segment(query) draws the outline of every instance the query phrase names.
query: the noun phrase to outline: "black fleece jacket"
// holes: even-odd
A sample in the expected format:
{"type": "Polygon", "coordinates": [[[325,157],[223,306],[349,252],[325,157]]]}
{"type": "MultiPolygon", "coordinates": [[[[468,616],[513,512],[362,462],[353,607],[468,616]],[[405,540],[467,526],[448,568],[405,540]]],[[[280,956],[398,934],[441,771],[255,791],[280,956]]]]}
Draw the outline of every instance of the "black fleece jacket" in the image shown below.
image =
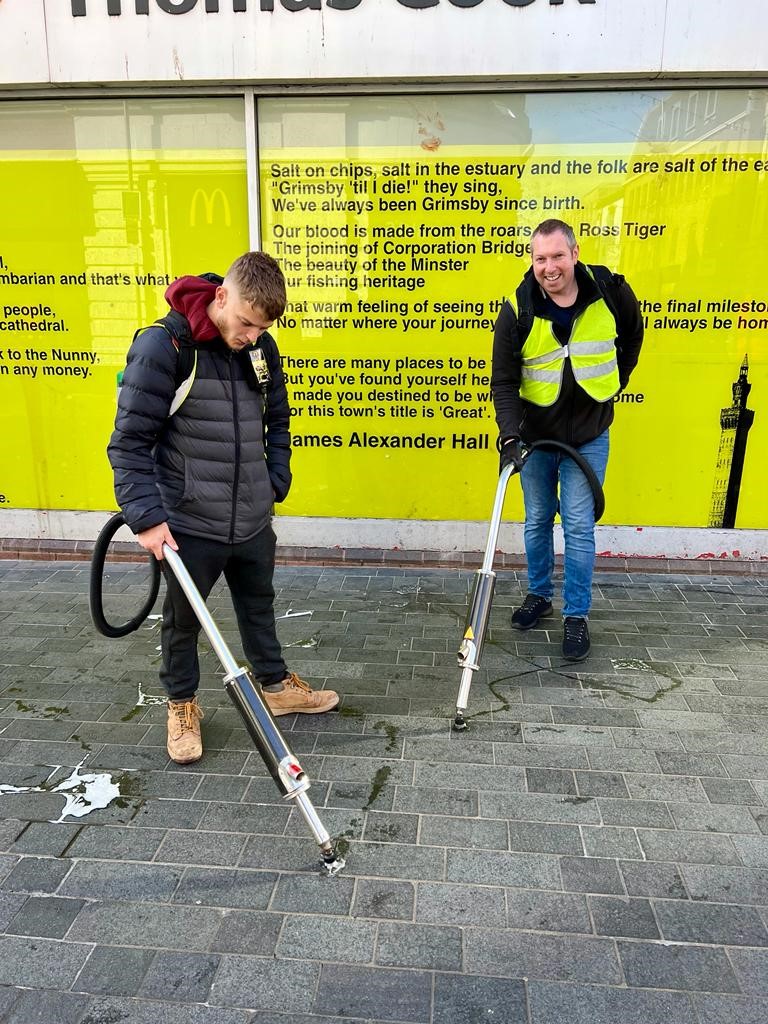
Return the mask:
{"type": "MultiPolygon", "coordinates": [[[[601,403],[594,400],[575,382],[569,357],[564,363],[560,394],[553,406],[543,407],[527,402],[520,397],[522,358],[522,345],[518,337],[517,318],[510,302],[506,301],[501,308],[494,331],[491,387],[500,439],[519,437],[526,443],[546,439],[556,440],[578,447],[594,439],[610,426],[614,413],[614,401],[601,403]]],[[[615,291],[616,347],[620,389],[625,389],[638,360],[643,338],[643,321],[638,302],[630,286],[622,277],[615,291]]],[[[574,320],[587,306],[601,298],[599,287],[580,262],[575,267],[578,295],[574,310],[574,320]]],[[[546,310],[545,298],[530,268],[523,279],[529,291],[535,316],[551,320],[546,310]]],[[[554,333],[561,345],[568,342],[561,329],[555,324],[554,333]]]]}

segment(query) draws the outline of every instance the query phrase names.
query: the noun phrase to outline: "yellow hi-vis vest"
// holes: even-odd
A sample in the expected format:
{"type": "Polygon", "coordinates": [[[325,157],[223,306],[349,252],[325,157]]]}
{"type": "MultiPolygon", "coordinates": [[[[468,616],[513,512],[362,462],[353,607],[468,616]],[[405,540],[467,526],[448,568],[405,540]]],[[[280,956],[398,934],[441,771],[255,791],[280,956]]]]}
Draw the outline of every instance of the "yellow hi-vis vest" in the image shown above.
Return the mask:
{"type": "Polygon", "coordinates": [[[536,316],[522,350],[522,374],[520,395],[525,401],[544,407],[553,405],[559,396],[565,359],[570,356],[572,370],[577,384],[594,400],[601,403],[611,400],[620,388],[615,346],[616,332],[615,319],[604,299],[600,298],[591,304],[575,319],[567,345],[560,345],[553,332],[553,323],[536,316]]]}

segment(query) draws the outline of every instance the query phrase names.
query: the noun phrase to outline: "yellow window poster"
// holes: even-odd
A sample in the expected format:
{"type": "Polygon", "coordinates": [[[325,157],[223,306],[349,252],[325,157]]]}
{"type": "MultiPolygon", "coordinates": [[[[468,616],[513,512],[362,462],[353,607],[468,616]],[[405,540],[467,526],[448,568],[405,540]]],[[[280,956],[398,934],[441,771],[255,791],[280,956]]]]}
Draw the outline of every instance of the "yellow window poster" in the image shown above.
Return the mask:
{"type": "MultiPolygon", "coordinates": [[[[530,233],[544,218],[559,217],[575,227],[583,261],[624,273],[641,303],[647,332],[638,368],[615,405],[603,522],[638,526],[766,528],[760,476],[768,451],[768,303],[761,258],[766,205],[768,91],[687,89],[660,91],[262,99],[257,104],[259,181],[248,182],[243,98],[164,100],[60,100],[0,102],[0,414],[7,443],[0,469],[0,509],[113,509],[112,476],[104,453],[114,418],[116,382],[134,331],[166,313],[165,286],[178,275],[224,270],[249,245],[248,196],[259,194],[262,246],[279,259],[288,283],[288,308],[275,328],[293,405],[294,487],[279,511],[288,515],[458,521],[485,519],[498,465],[490,382],[493,324],[529,264],[530,233]]],[[[513,486],[507,514],[520,519],[522,502],[513,486]]]]}
{"type": "MultiPolygon", "coordinates": [[[[574,226],[584,263],[603,264],[625,275],[642,305],[645,343],[629,388],[616,398],[604,522],[659,526],[766,526],[760,479],[768,448],[768,300],[760,256],[767,209],[766,93],[684,91],[679,93],[393,98],[339,102],[266,100],[261,107],[261,190],[264,245],[281,260],[290,284],[290,303],[278,333],[294,404],[294,458],[299,482],[284,509],[294,514],[483,520],[498,462],[490,380],[493,326],[501,304],[514,292],[530,262],[530,237],[537,223],[554,216],[574,226]]],[[[520,497],[512,496],[510,514],[520,517],[520,497]]]]}
{"type": "Polygon", "coordinates": [[[167,313],[164,289],[175,276],[210,271],[223,272],[234,257],[248,248],[247,193],[242,101],[186,101],[182,104],[158,101],[0,103],[0,413],[5,443],[0,471],[0,508],[98,510],[116,507],[106,449],[115,414],[117,379],[135,331],[167,313]]]}

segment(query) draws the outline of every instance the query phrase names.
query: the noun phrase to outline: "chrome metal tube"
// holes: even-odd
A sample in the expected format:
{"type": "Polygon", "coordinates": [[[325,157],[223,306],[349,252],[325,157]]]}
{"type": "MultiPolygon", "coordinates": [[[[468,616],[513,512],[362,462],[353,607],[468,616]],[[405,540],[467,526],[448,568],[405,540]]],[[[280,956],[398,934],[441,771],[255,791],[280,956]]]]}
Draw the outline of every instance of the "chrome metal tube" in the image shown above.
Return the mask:
{"type": "Polygon", "coordinates": [[[456,705],[456,714],[453,725],[454,730],[462,731],[468,728],[464,714],[468,704],[473,672],[477,671],[490,617],[496,577],[493,566],[507,488],[510,478],[517,470],[513,464],[508,464],[501,472],[498,480],[482,566],[477,570],[463,637],[458,653],[458,663],[462,673],[456,705]]]}
{"type": "Polygon", "coordinates": [[[178,553],[164,543],[163,548],[163,556],[175,575],[196,615],[214,651],[225,670],[226,676],[233,676],[238,673],[239,667],[216,625],[205,603],[178,553]]]}
{"type": "Polygon", "coordinates": [[[266,766],[285,798],[294,799],[321,850],[323,867],[328,874],[334,875],[344,867],[345,861],[337,855],[329,834],[322,824],[307,793],[311,782],[286,743],[273,716],[248,670],[239,666],[223,638],[193,580],[179,555],[166,544],[163,548],[164,557],[183,590],[214,651],[225,670],[224,684],[229,696],[241,717],[266,766]]]}

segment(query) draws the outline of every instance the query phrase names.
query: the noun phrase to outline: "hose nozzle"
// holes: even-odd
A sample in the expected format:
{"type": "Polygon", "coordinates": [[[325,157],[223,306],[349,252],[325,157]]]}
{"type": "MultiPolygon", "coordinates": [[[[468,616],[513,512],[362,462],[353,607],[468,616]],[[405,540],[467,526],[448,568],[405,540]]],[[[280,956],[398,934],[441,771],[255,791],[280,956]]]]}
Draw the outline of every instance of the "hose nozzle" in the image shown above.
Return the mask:
{"type": "Polygon", "coordinates": [[[345,866],[345,859],[337,854],[333,846],[329,845],[321,848],[322,859],[321,864],[324,873],[331,877],[337,875],[345,866]]]}

